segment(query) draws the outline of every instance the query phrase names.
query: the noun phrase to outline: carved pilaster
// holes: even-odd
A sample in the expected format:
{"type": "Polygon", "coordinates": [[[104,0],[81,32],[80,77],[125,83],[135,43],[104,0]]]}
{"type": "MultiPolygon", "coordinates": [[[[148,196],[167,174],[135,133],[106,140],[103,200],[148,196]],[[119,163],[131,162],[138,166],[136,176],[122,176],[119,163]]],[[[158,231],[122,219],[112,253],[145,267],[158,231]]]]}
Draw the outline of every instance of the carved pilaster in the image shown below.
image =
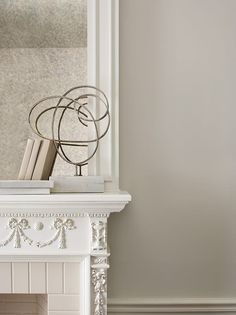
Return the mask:
{"type": "Polygon", "coordinates": [[[95,268],[97,269],[92,269],[92,282],[94,289],[94,315],[103,315],[107,314],[107,273],[106,269],[98,268],[100,269],[95,268]]]}
{"type": "Polygon", "coordinates": [[[91,224],[92,228],[92,251],[99,252],[107,249],[107,225],[106,221],[102,220],[94,220],[94,218],[91,224]]]}
{"type": "Polygon", "coordinates": [[[107,315],[107,270],[109,267],[108,259],[109,255],[107,248],[107,218],[95,216],[90,217],[92,235],[91,236],[91,274],[93,289],[93,311],[93,315],[107,315]]]}

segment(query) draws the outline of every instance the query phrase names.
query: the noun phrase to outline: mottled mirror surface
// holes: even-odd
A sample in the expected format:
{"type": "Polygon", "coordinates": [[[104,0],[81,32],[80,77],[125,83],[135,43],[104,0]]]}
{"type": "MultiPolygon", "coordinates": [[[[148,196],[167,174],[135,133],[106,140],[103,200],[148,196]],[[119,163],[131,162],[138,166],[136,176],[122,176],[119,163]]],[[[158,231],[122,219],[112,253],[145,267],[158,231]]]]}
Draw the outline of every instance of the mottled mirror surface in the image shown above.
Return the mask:
{"type": "MultiPolygon", "coordinates": [[[[27,120],[29,110],[33,104],[40,99],[50,95],[61,95],[71,87],[86,84],[87,80],[87,0],[0,0],[0,7],[0,155],[1,159],[0,168],[0,179],[13,179],[17,178],[27,139],[35,137],[30,130],[27,120]]],[[[54,174],[74,175],[74,167],[67,164],[58,157],[55,166],[54,174]]],[[[85,139],[87,135],[86,130],[80,128],[76,125],[68,122],[68,128],[64,128],[64,136],[69,137],[72,133],[75,138],[77,133],[85,139]]],[[[50,117],[43,122],[45,130],[50,130],[50,117]]],[[[86,148],[77,154],[79,159],[87,155],[86,148]]]]}

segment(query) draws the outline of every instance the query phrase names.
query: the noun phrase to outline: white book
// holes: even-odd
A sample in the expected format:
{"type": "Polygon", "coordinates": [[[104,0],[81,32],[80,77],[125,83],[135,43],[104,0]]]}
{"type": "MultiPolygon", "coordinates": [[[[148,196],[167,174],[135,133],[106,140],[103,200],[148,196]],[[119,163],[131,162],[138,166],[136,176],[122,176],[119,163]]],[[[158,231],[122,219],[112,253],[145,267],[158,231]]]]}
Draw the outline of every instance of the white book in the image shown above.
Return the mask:
{"type": "Polygon", "coordinates": [[[25,177],[25,180],[29,180],[33,178],[32,177],[34,169],[37,159],[41,143],[41,140],[37,139],[34,142],[33,148],[31,154],[27,169],[25,177]]]}
{"type": "Polygon", "coordinates": [[[31,189],[29,188],[17,188],[13,189],[9,188],[0,188],[0,195],[35,195],[50,194],[50,188],[31,189]]]}
{"type": "Polygon", "coordinates": [[[33,180],[35,181],[29,180],[0,180],[0,189],[21,189],[25,188],[34,189],[48,188],[52,188],[54,185],[53,181],[45,180],[33,180]]]}
{"type": "Polygon", "coordinates": [[[34,142],[34,140],[30,139],[28,139],[27,142],[24,154],[21,165],[18,177],[19,180],[24,180],[26,173],[30,158],[31,155],[34,142]]]}
{"type": "Polygon", "coordinates": [[[32,180],[48,180],[48,179],[52,172],[53,167],[55,162],[57,151],[56,149],[53,141],[44,139],[42,142],[38,156],[35,166],[34,171],[32,176],[32,180]]]}

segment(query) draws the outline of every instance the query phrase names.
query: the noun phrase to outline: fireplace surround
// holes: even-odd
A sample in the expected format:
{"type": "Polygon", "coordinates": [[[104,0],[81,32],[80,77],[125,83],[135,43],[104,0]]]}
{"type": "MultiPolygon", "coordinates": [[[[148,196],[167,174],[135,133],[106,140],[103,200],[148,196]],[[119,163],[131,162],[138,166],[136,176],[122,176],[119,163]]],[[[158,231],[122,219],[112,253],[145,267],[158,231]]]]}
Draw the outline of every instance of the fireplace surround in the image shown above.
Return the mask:
{"type": "MultiPolygon", "coordinates": [[[[111,193],[91,194],[12,195],[0,195],[0,315],[11,315],[91,315],[107,315],[107,270],[109,266],[109,257],[110,253],[107,244],[107,227],[109,215],[122,210],[131,198],[129,194],[118,192],[111,193]]],[[[94,175],[100,175],[105,178],[106,190],[117,191],[119,186],[118,182],[119,174],[119,101],[118,97],[119,85],[119,0],[88,0],[88,82],[104,91],[108,97],[111,104],[112,127],[109,131],[109,136],[104,139],[102,146],[94,160],[90,163],[89,174],[94,175]]]]}
{"type": "Polygon", "coordinates": [[[123,192],[115,193],[89,194],[74,194],[28,195],[1,196],[0,205],[0,314],[17,315],[21,314],[42,315],[105,315],[107,311],[107,270],[109,266],[109,251],[107,243],[107,228],[108,218],[111,213],[121,211],[130,200],[130,194],[123,192]]]}

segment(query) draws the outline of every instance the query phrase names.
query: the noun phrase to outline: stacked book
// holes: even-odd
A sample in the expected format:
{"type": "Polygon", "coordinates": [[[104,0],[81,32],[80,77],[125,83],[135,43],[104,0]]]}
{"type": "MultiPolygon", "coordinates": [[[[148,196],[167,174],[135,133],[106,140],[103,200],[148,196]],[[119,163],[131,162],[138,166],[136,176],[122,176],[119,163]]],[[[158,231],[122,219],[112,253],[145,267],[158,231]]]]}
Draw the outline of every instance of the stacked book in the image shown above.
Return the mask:
{"type": "Polygon", "coordinates": [[[18,195],[23,194],[27,195],[46,194],[50,194],[51,189],[54,187],[54,183],[52,180],[48,180],[52,172],[56,157],[57,151],[53,142],[49,140],[43,140],[35,139],[37,140],[28,139],[25,150],[17,180],[0,180],[0,195],[7,195],[11,194],[18,195]]]}
{"type": "Polygon", "coordinates": [[[42,180],[44,181],[38,180],[33,180],[35,181],[29,180],[23,180],[25,181],[19,180],[1,180],[0,183],[0,195],[23,195],[21,194],[28,195],[49,194],[54,185],[54,182],[50,180],[42,180]]]}
{"type": "Polygon", "coordinates": [[[35,139],[37,140],[28,139],[25,150],[23,158],[18,177],[18,180],[48,180],[52,172],[56,157],[57,152],[53,141],[47,140],[43,140],[35,139]]]}

